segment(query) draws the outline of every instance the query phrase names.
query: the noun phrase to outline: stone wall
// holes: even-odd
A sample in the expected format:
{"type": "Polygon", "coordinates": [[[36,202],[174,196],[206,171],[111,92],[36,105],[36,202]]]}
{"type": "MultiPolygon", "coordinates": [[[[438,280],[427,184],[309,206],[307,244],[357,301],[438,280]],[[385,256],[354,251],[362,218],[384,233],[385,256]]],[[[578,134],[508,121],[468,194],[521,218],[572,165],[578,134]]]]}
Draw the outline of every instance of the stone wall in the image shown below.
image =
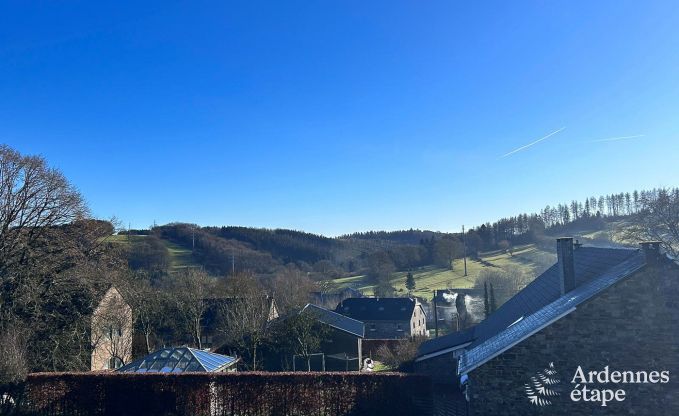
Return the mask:
{"type": "Polygon", "coordinates": [[[377,321],[365,320],[365,339],[391,339],[404,338],[410,336],[410,321],[406,320],[400,321],[391,321],[381,320],[377,321]]]}
{"type": "Polygon", "coordinates": [[[679,414],[679,274],[675,265],[656,268],[647,267],[621,281],[596,297],[577,307],[577,310],[528,338],[470,373],[471,387],[471,415],[515,415],[548,414],[560,415],[679,414]],[[579,365],[585,371],[603,371],[606,365],[612,371],[670,371],[670,381],[666,384],[594,384],[589,386],[598,389],[625,390],[625,400],[621,402],[610,402],[604,407],[599,403],[572,402],[570,394],[576,384],[570,383],[579,365]],[[561,382],[553,386],[560,391],[560,396],[552,398],[549,405],[537,406],[529,402],[524,387],[536,373],[545,369],[552,362],[561,382]]]}

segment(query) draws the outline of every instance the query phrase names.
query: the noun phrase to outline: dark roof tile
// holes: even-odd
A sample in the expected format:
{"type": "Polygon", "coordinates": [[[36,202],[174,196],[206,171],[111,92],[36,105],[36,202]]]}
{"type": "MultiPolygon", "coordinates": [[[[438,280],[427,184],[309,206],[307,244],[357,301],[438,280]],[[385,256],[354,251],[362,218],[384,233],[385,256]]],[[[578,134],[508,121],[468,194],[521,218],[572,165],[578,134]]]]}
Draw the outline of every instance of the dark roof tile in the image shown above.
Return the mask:
{"type": "MultiPolygon", "coordinates": [[[[513,323],[532,314],[561,297],[558,266],[555,264],[511,298],[486,319],[471,329],[473,342],[468,348],[473,348],[506,329],[513,323]]],[[[587,283],[600,276],[613,267],[631,258],[639,255],[639,249],[581,247],[574,250],[574,267],[578,287],[587,283]]],[[[440,338],[423,343],[417,355],[424,355],[440,350],[447,349],[468,342],[469,334],[463,336],[453,333],[440,338]]]]}
{"type": "Polygon", "coordinates": [[[415,299],[409,298],[350,298],[344,300],[337,306],[336,311],[341,314],[360,321],[386,320],[401,321],[411,319],[416,303],[415,299]]]}
{"type": "Polygon", "coordinates": [[[364,323],[313,304],[307,304],[301,312],[305,312],[313,313],[319,321],[338,329],[359,337],[363,338],[365,332],[364,323]]]}

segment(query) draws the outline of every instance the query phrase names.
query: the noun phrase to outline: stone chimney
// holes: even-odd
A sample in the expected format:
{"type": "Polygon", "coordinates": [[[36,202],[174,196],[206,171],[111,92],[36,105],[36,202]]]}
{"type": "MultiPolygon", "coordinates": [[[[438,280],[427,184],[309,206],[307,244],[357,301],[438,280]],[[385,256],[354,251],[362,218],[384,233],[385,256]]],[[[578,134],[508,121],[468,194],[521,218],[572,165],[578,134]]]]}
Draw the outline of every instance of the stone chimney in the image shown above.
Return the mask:
{"type": "Polygon", "coordinates": [[[574,253],[573,238],[569,237],[557,238],[557,247],[558,269],[561,292],[562,295],[571,291],[576,287],[574,264],[574,253]]]}
{"type": "Polygon", "coordinates": [[[661,242],[657,241],[649,241],[640,243],[643,253],[645,257],[646,264],[651,266],[655,266],[661,263],[663,256],[661,252],[661,242]]]}

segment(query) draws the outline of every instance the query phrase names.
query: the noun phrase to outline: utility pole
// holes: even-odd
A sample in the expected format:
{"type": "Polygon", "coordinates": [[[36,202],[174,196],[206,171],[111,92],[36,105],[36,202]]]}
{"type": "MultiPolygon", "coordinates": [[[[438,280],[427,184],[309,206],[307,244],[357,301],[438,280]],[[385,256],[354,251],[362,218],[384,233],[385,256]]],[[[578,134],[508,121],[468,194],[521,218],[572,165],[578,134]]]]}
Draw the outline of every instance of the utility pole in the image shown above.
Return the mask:
{"type": "Polygon", "coordinates": [[[437,295],[436,290],[434,290],[433,303],[434,312],[435,330],[435,338],[439,337],[438,336],[438,325],[437,308],[436,299],[437,295]]]}
{"type": "Polygon", "coordinates": [[[235,275],[235,257],[232,251],[231,255],[232,271],[232,275],[235,275]]]}
{"type": "Polygon", "coordinates": [[[195,249],[195,227],[196,226],[192,227],[192,251],[196,250],[195,249]]]}
{"type": "Polygon", "coordinates": [[[464,270],[464,275],[466,278],[467,274],[467,263],[466,259],[467,255],[466,236],[464,225],[462,225],[463,242],[463,246],[464,270]]]}

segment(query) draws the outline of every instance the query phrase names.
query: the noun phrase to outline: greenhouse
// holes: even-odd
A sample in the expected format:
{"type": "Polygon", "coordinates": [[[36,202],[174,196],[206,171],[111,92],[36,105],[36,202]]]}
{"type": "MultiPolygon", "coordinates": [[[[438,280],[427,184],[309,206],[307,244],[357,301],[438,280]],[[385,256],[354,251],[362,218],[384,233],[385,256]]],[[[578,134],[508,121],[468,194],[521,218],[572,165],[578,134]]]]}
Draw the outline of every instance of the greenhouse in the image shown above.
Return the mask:
{"type": "Polygon", "coordinates": [[[132,373],[171,373],[194,372],[229,372],[236,371],[236,365],[238,359],[228,356],[191,348],[187,347],[161,349],[142,358],[132,362],[116,370],[117,372],[132,373]]]}

